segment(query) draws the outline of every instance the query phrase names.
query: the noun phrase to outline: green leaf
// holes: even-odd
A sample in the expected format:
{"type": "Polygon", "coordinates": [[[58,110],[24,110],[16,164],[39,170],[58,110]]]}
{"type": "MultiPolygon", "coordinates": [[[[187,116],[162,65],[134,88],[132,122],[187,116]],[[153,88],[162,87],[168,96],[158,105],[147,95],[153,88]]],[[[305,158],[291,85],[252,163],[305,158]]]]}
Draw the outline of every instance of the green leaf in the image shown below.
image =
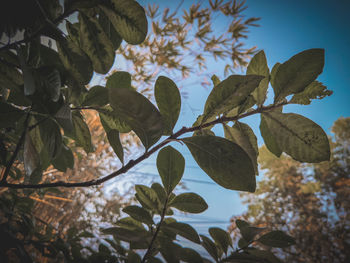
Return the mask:
{"type": "Polygon", "coordinates": [[[158,183],[153,183],[151,187],[156,193],[158,198],[159,199],[161,203],[165,203],[166,197],[166,193],[164,188],[158,183]]]}
{"type": "Polygon", "coordinates": [[[121,219],[116,222],[116,225],[125,229],[134,230],[138,230],[145,231],[144,227],[141,222],[138,221],[130,217],[126,217],[121,219]]]}
{"type": "Polygon", "coordinates": [[[87,94],[86,94],[82,103],[83,106],[103,106],[107,104],[108,104],[108,89],[105,88],[105,87],[97,85],[89,89],[87,94]]]}
{"type": "Polygon", "coordinates": [[[125,71],[118,71],[116,72],[115,72],[111,75],[107,77],[106,87],[109,89],[119,89],[121,88],[132,89],[131,84],[131,74],[125,71]]]}
{"type": "Polygon", "coordinates": [[[65,132],[69,133],[73,131],[72,113],[70,107],[68,103],[66,103],[61,106],[61,107],[57,112],[55,115],[55,118],[64,130],[65,132]]]}
{"type": "Polygon", "coordinates": [[[184,193],[177,196],[171,201],[170,200],[169,206],[174,207],[181,211],[185,212],[194,213],[200,213],[204,211],[209,207],[203,198],[197,194],[193,193],[184,193]]]}
{"type": "Polygon", "coordinates": [[[161,246],[159,250],[162,256],[165,260],[165,262],[172,263],[178,263],[180,262],[179,259],[181,248],[182,247],[177,244],[165,239],[164,241],[163,239],[160,243],[161,246]]]}
{"type": "Polygon", "coordinates": [[[32,69],[27,65],[25,57],[27,57],[23,48],[18,48],[17,51],[21,67],[23,75],[24,87],[24,96],[33,95],[36,89],[36,84],[34,78],[32,69]]]}
{"type": "Polygon", "coordinates": [[[300,115],[292,113],[287,114],[276,112],[263,113],[263,115],[270,132],[271,132],[282,151],[285,152],[296,160],[302,162],[307,162],[314,163],[324,161],[328,161],[330,158],[330,148],[327,136],[320,126],[308,119],[300,115]]]}
{"type": "Polygon", "coordinates": [[[99,114],[101,122],[102,125],[106,132],[107,132],[112,129],[115,129],[119,131],[119,132],[126,133],[131,131],[131,129],[125,121],[126,120],[121,119],[121,117],[109,106],[107,106],[103,108],[105,109],[99,109],[99,114]]]}
{"type": "Polygon", "coordinates": [[[17,120],[18,121],[23,115],[24,117],[25,112],[19,109],[14,107],[7,103],[0,101],[0,128],[5,128],[13,126],[17,120]]]}
{"type": "Polygon", "coordinates": [[[307,86],[305,90],[299,93],[295,94],[292,98],[290,102],[293,103],[299,104],[308,105],[310,104],[312,99],[323,99],[324,97],[332,95],[333,92],[331,90],[327,90],[327,87],[322,84],[322,83],[317,81],[313,81],[312,83],[307,86]]]}
{"type": "Polygon", "coordinates": [[[265,228],[261,228],[250,226],[243,226],[245,227],[241,227],[240,230],[241,234],[245,241],[249,243],[250,242],[254,239],[255,236],[259,234],[263,231],[265,230],[265,228]]]}
{"type": "Polygon", "coordinates": [[[119,240],[125,241],[128,242],[135,242],[144,241],[150,238],[149,233],[145,231],[141,231],[140,229],[134,230],[127,229],[119,227],[112,227],[110,228],[102,229],[102,233],[107,234],[113,235],[114,236],[119,240]]]}
{"type": "Polygon", "coordinates": [[[295,240],[290,236],[281,231],[277,230],[276,231],[272,231],[262,236],[258,239],[258,241],[267,246],[282,248],[290,246],[295,244],[295,240]]]}
{"type": "Polygon", "coordinates": [[[27,176],[30,176],[40,165],[40,158],[38,153],[34,145],[31,137],[29,133],[27,132],[25,136],[24,146],[23,151],[23,156],[24,168],[27,176]]]}
{"type": "Polygon", "coordinates": [[[202,239],[202,243],[201,244],[210,255],[215,261],[216,263],[219,257],[217,249],[213,241],[209,238],[203,235],[200,235],[201,239],[202,239]]]}
{"type": "Polygon", "coordinates": [[[194,228],[188,224],[179,222],[172,222],[161,227],[163,228],[171,231],[191,241],[195,243],[200,244],[200,240],[198,234],[194,228]]]}
{"type": "Polygon", "coordinates": [[[66,172],[67,168],[73,169],[74,165],[74,157],[72,152],[70,148],[63,144],[60,152],[52,161],[53,166],[60,171],[65,172],[66,172]]]}
{"type": "Polygon", "coordinates": [[[236,121],[233,127],[230,127],[224,124],[224,126],[225,138],[237,144],[243,149],[244,149],[251,159],[251,160],[254,165],[255,174],[258,174],[258,165],[257,161],[258,151],[257,139],[252,129],[247,124],[236,121]]]}
{"type": "Polygon", "coordinates": [[[160,139],[163,129],[162,119],[160,114],[156,107],[152,104],[149,100],[139,93],[133,90],[123,89],[110,89],[110,103],[112,107],[121,117],[132,129],[137,135],[146,149],[147,150],[160,139]]]}
{"type": "Polygon", "coordinates": [[[221,247],[224,253],[227,253],[228,247],[231,246],[232,248],[232,240],[230,236],[227,232],[220,228],[214,227],[210,228],[209,229],[209,233],[217,245],[221,247]]]}
{"type": "Polygon", "coordinates": [[[216,86],[221,82],[219,78],[214,74],[215,75],[212,75],[211,79],[213,83],[214,86],[216,86]]]}
{"type": "Polygon", "coordinates": [[[162,180],[163,185],[166,190],[168,194],[172,192],[181,179],[183,175],[185,166],[185,161],[183,157],[179,151],[170,146],[168,146],[161,149],[157,157],[157,168],[160,176],[162,180]]]}
{"type": "Polygon", "coordinates": [[[250,253],[249,254],[257,257],[258,259],[266,261],[266,263],[282,263],[282,261],[278,258],[270,251],[265,250],[261,250],[254,248],[247,248],[243,251],[250,253]]]}
{"type": "Polygon", "coordinates": [[[179,116],[181,107],[181,98],[180,93],[175,83],[171,79],[161,76],[157,78],[155,85],[155,97],[158,107],[163,119],[164,128],[163,135],[169,135],[173,133],[174,128],[179,116]]]}
{"type": "Polygon", "coordinates": [[[157,211],[158,211],[159,205],[159,200],[157,194],[153,189],[143,185],[136,185],[135,188],[137,196],[137,199],[143,203],[149,208],[152,210],[157,211]]]}
{"type": "Polygon", "coordinates": [[[275,91],[276,84],[275,83],[276,74],[280,65],[282,64],[277,62],[273,67],[271,71],[270,80],[271,85],[275,91]]]}
{"type": "Polygon", "coordinates": [[[148,211],[141,207],[133,205],[123,208],[125,209],[121,210],[126,213],[136,220],[146,223],[147,225],[151,225],[154,224],[153,220],[151,216],[148,211]]]}
{"type": "Polygon", "coordinates": [[[139,255],[136,253],[132,251],[130,251],[128,252],[127,261],[129,263],[141,263],[141,259],[140,255],[139,255]]]}
{"type": "Polygon", "coordinates": [[[139,44],[143,42],[146,37],[147,33],[148,25],[147,19],[143,7],[133,0],[128,1],[122,0],[112,0],[113,10],[109,8],[104,6],[100,6],[100,7],[109,19],[117,32],[124,40],[130,44],[139,44]]]}
{"type": "Polygon", "coordinates": [[[182,139],[182,141],[186,144],[197,163],[214,181],[225,188],[235,190],[254,192],[256,187],[254,166],[249,156],[239,145],[221,137],[211,136],[195,136],[182,139]]]}
{"type": "Polygon", "coordinates": [[[289,95],[301,92],[310,84],[316,79],[318,75],[322,73],[324,64],[324,49],[310,49],[301,52],[291,58],[287,61],[280,65],[277,70],[274,80],[275,103],[276,102],[280,101],[289,95]]]}
{"type": "Polygon", "coordinates": [[[122,41],[122,38],[117,32],[113,26],[111,22],[105,14],[101,11],[102,12],[99,12],[98,20],[101,26],[113,45],[114,50],[117,50],[119,47],[122,41]]]}
{"type": "Polygon", "coordinates": [[[90,80],[92,76],[93,72],[92,65],[90,60],[88,56],[69,38],[56,43],[59,53],[60,58],[64,66],[68,72],[72,75],[79,85],[86,85],[90,80]]]}
{"type": "Polygon", "coordinates": [[[72,120],[74,129],[73,130],[73,134],[70,136],[76,141],[77,145],[83,147],[86,153],[92,152],[93,150],[91,139],[91,136],[88,125],[85,122],[80,114],[81,113],[77,113],[72,115],[72,120]]]}
{"type": "Polygon", "coordinates": [[[68,33],[70,38],[74,41],[76,45],[80,46],[80,24],[78,23],[70,23],[67,19],[66,24],[66,29],[68,33]]]}
{"type": "Polygon", "coordinates": [[[260,129],[261,135],[263,138],[266,146],[269,151],[279,158],[281,156],[282,152],[279,145],[276,140],[272,133],[267,125],[264,115],[261,115],[260,129]]]}
{"type": "Polygon", "coordinates": [[[44,71],[42,72],[43,74],[43,83],[46,91],[49,95],[52,101],[56,102],[59,100],[61,92],[61,78],[60,73],[57,69],[49,67],[46,67],[44,71]]]}
{"type": "Polygon", "coordinates": [[[211,118],[227,112],[240,105],[243,103],[250,93],[254,91],[259,85],[259,84],[264,77],[263,76],[251,75],[243,76],[245,75],[232,75],[226,79],[215,86],[209,95],[205,105],[203,118],[202,123],[211,118]]]}
{"type": "Polygon", "coordinates": [[[260,83],[257,89],[254,90],[252,94],[258,105],[261,106],[264,102],[266,98],[269,80],[269,70],[265,54],[263,50],[261,50],[261,51],[254,55],[254,56],[251,60],[247,68],[246,74],[249,75],[258,75],[266,77],[260,82],[260,83]]]}
{"type": "Polygon", "coordinates": [[[192,263],[203,263],[203,260],[199,253],[194,250],[195,249],[187,248],[181,248],[180,253],[180,257],[182,261],[192,263]]]}
{"type": "Polygon", "coordinates": [[[62,147],[62,136],[60,131],[60,127],[58,126],[56,122],[51,119],[47,119],[47,120],[39,124],[41,139],[44,147],[50,159],[52,158],[56,158],[60,152],[62,147]]]}
{"type": "Polygon", "coordinates": [[[124,154],[123,147],[120,141],[119,132],[118,130],[113,129],[106,132],[108,140],[114,151],[118,157],[121,162],[124,163],[124,154]]]}
{"type": "Polygon", "coordinates": [[[83,13],[79,11],[80,33],[80,41],[81,47],[89,57],[92,62],[93,68],[96,72],[101,74],[105,74],[109,71],[113,64],[115,56],[114,48],[113,45],[108,37],[105,33],[103,29],[95,18],[89,17],[83,13]]]}

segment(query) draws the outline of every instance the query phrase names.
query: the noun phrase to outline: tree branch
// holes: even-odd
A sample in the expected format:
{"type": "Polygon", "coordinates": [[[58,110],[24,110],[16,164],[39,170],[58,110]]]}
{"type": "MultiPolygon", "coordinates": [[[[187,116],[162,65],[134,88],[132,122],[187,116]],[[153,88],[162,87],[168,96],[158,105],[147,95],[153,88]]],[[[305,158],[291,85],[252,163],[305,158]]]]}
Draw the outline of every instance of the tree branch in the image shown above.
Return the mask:
{"type": "Polygon", "coordinates": [[[283,103],[268,105],[270,106],[261,107],[249,112],[233,117],[229,117],[223,116],[211,122],[196,126],[192,127],[183,127],[178,131],[167,138],[146,152],[135,160],[130,160],[126,165],[122,167],[118,170],[106,176],[101,178],[83,182],[66,182],[60,181],[52,183],[30,184],[16,184],[8,183],[2,180],[0,183],[0,187],[7,187],[17,189],[32,188],[34,189],[52,187],[84,187],[95,186],[99,185],[120,175],[125,173],[132,168],[169,143],[174,140],[181,140],[179,137],[187,133],[197,131],[202,129],[213,125],[225,123],[231,121],[236,121],[243,118],[259,113],[267,112],[289,103],[290,102],[281,102],[283,103]]]}

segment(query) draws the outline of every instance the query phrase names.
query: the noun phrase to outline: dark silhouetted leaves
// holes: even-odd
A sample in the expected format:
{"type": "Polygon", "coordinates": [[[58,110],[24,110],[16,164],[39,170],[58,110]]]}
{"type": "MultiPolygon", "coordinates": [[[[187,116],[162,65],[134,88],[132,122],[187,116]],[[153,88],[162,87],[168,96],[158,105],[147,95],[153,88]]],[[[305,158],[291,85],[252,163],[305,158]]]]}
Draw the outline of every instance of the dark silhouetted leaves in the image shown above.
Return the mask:
{"type": "Polygon", "coordinates": [[[164,135],[168,135],[172,134],[175,125],[178,119],[180,113],[181,105],[181,98],[180,93],[175,83],[170,79],[161,75],[156,81],[155,86],[155,97],[158,107],[163,119],[164,129],[164,135]]]}
{"type": "Polygon", "coordinates": [[[274,90],[275,94],[275,103],[283,99],[288,95],[297,93],[301,92],[310,84],[316,79],[318,75],[322,72],[324,64],[324,49],[310,49],[301,52],[291,58],[279,66],[275,75],[273,85],[274,90]]]}
{"type": "Polygon", "coordinates": [[[262,236],[258,239],[258,241],[267,246],[283,248],[283,247],[287,247],[292,245],[296,243],[295,242],[293,238],[281,231],[277,230],[276,231],[272,231],[262,236]]]}
{"type": "Polygon", "coordinates": [[[227,253],[228,247],[231,246],[232,246],[232,240],[229,234],[225,231],[220,228],[214,227],[210,228],[209,229],[209,233],[210,235],[217,244],[219,246],[220,246],[224,253],[227,253]]]}
{"type": "Polygon", "coordinates": [[[26,132],[25,138],[23,152],[23,156],[24,168],[27,176],[30,176],[37,168],[40,164],[40,158],[38,153],[33,143],[31,136],[27,133],[26,132]]]}
{"type": "Polygon", "coordinates": [[[76,113],[78,114],[73,114],[72,118],[73,124],[74,129],[71,135],[75,140],[78,146],[82,146],[86,153],[92,152],[93,150],[91,139],[91,135],[88,127],[80,113],[76,113]]]}
{"type": "Polygon", "coordinates": [[[107,78],[106,87],[109,89],[116,89],[123,88],[132,89],[131,84],[131,77],[130,73],[123,71],[119,71],[115,72],[107,78]]]}
{"type": "Polygon", "coordinates": [[[5,128],[13,126],[17,120],[19,120],[25,113],[19,109],[14,107],[7,103],[3,102],[0,101],[0,128],[5,128]]]}
{"type": "Polygon", "coordinates": [[[125,209],[121,210],[126,213],[133,218],[138,221],[143,222],[149,225],[153,224],[154,223],[152,218],[148,211],[141,207],[133,205],[123,208],[125,209]]]}
{"type": "Polygon", "coordinates": [[[172,146],[167,146],[160,151],[157,157],[157,166],[159,174],[162,180],[162,182],[168,194],[172,192],[172,191],[182,178],[184,171],[185,165],[185,161],[182,155],[176,150],[172,146]]]}
{"type": "Polygon", "coordinates": [[[163,228],[169,230],[191,241],[199,244],[200,242],[200,240],[198,234],[194,228],[188,224],[179,222],[173,222],[168,224],[167,224],[161,228],[163,228]]]}
{"type": "Polygon", "coordinates": [[[285,152],[298,161],[305,162],[312,162],[310,163],[325,161],[329,160],[330,156],[330,148],[327,136],[320,126],[308,119],[300,115],[291,113],[284,114],[277,112],[271,112],[267,113],[264,113],[264,119],[269,130],[278,145],[283,152],[285,152]]]}
{"type": "Polygon", "coordinates": [[[73,169],[74,163],[74,157],[72,152],[70,148],[63,144],[62,145],[60,153],[52,160],[52,162],[53,166],[60,171],[65,172],[66,172],[67,168],[73,169]]]}
{"type": "Polygon", "coordinates": [[[107,89],[104,87],[97,85],[98,86],[94,86],[88,90],[88,92],[85,97],[82,104],[84,106],[103,106],[107,104],[108,104],[108,89],[107,89]]]}
{"type": "Polygon", "coordinates": [[[221,137],[211,136],[196,136],[182,139],[191,152],[191,153],[198,164],[216,183],[228,189],[254,192],[256,187],[254,166],[252,161],[248,155],[239,145],[221,137]]]}
{"type": "Polygon", "coordinates": [[[107,132],[106,132],[108,140],[114,151],[122,163],[124,163],[124,154],[123,147],[120,141],[119,132],[118,130],[112,129],[107,132]]]}

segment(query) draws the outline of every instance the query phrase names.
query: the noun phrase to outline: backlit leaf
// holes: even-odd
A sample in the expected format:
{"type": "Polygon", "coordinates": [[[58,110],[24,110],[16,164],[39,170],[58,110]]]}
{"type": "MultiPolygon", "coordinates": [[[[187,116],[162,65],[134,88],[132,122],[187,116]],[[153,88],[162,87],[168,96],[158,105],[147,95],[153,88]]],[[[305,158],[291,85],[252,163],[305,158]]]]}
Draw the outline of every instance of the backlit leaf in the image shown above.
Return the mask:
{"type": "Polygon", "coordinates": [[[320,126],[305,117],[297,114],[291,113],[286,114],[277,112],[270,112],[263,114],[270,132],[272,134],[282,151],[288,154],[296,160],[302,162],[309,162],[313,163],[330,160],[330,148],[327,136],[320,126]]]}
{"type": "Polygon", "coordinates": [[[125,71],[117,71],[107,77],[106,87],[109,89],[116,89],[123,88],[132,89],[131,84],[131,74],[125,71]]]}
{"type": "Polygon", "coordinates": [[[202,240],[202,245],[205,249],[212,257],[216,262],[219,257],[217,249],[214,242],[209,238],[203,235],[200,235],[200,236],[202,240]]]}
{"type": "Polygon", "coordinates": [[[195,136],[182,139],[182,140],[186,145],[199,166],[218,184],[228,189],[254,192],[256,186],[254,166],[249,156],[240,146],[233,142],[223,138],[214,136],[195,136]]]}
{"type": "Polygon", "coordinates": [[[148,24],[146,16],[143,7],[133,0],[112,0],[113,10],[109,8],[104,6],[100,6],[100,7],[109,19],[117,32],[124,40],[130,44],[139,44],[143,42],[147,34],[148,24]]]}
{"type": "Polygon", "coordinates": [[[305,105],[309,105],[310,104],[312,99],[323,99],[324,97],[332,95],[333,92],[331,90],[327,90],[327,87],[322,84],[323,83],[316,81],[314,81],[306,87],[304,91],[301,92],[294,95],[291,100],[291,103],[301,104],[305,105]]]}
{"type": "Polygon", "coordinates": [[[137,196],[137,199],[143,203],[148,207],[153,210],[157,211],[159,207],[159,200],[157,194],[154,189],[151,188],[143,185],[136,185],[135,188],[137,196]]]}
{"type": "Polygon", "coordinates": [[[105,33],[103,29],[95,18],[88,17],[83,13],[79,11],[80,33],[80,43],[83,50],[88,55],[92,62],[93,68],[96,72],[101,74],[105,74],[109,71],[113,64],[115,56],[114,49],[113,45],[108,37],[105,33]]]}
{"type": "Polygon", "coordinates": [[[263,138],[266,146],[268,150],[272,153],[277,157],[280,157],[282,153],[282,151],[280,148],[280,147],[272,133],[267,125],[264,115],[261,115],[261,120],[259,128],[260,128],[261,135],[263,138]]]}
{"type": "Polygon", "coordinates": [[[108,104],[108,89],[102,86],[96,85],[89,89],[82,103],[83,106],[103,106],[107,104],[108,104]]]}
{"type": "Polygon", "coordinates": [[[78,112],[77,114],[73,114],[72,119],[73,123],[73,127],[74,127],[72,136],[76,141],[77,145],[83,147],[86,153],[92,152],[93,150],[91,139],[91,135],[89,129],[87,125],[80,114],[78,112]]]}
{"type": "Polygon", "coordinates": [[[164,135],[168,135],[172,134],[175,125],[178,119],[180,113],[181,105],[181,98],[180,93],[175,83],[171,79],[161,76],[157,78],[155,85],[155,97],[158,107],[163,119],[164,129],[164,135]]]}
{"type": "Polygon", "coordinates": [[[261,50],[261,51],[254,55],[254,56],[251,60],[247,68],[246,74],[249,75],[258,75],[266,77],[260,82],[260,83],[257,89],[254,90],[252,94],[258,105],[262,105],[264,102],[266,98],[269,80],[269,69],[267,65],[267,62],[265,54],[263,50],[261,50]]]}
{"type": "Polygon", "coordinates": [[[243,76],[245,75],[232,75],[226,79],[215,86],[209,95],[205,105],[204,111],[203,118],[202,122],[204,122],[212,117],[218,116],[218,115],[229,112],[229,111],[243,103],[250,93],[254,91],[259,85],[259,84],[264,77],[263,76],[251,75],[243,76]]]}
{"type": "Polygon", "coordinates": [[[227,250],[229,246],[232,246],[232,240],[230,236],[227,232],[220,228],[215,227],[211,227],[210,229],[209,227],[209,233],[210,235],[217,244],[218,245],[221,247],[224,253],[227,253],[227,250]]]}
{"type": "Polygon", "coordinates": [[[169,204],[171,206],[176,208],[181,211],[185,212],[194,213],[200,213],[204,211],[209,207],[203,198],[197,194],[193,193],[184,193],[175,197],[169,204]]]}
{"type": "Polygon", "coordinates": [[[172,191],[182,178],[184,171],[185,165],[185,161],[182,155],[176,150],[172,146],[168,146],[161,149],[157,157],[157,166],[159,174],[162,180],[163,185],[167,192],[171,193],[172,191]]]}
{"type": "Polygon", "coordinates": [[[123,147],[120,141],[119,132],[118,130],[112,129],[107,132],[106,132],[108,140],[114,151],[118,157],[121,162],[124,163],[124,154],[123,147]]]}
{"type": "Polygon", "coordinates": [[[287,61],[280,65],[277,70],[274,80],[275,103],[283,99],[288,95],[298,93],[303,91],[308,85],[312,83],[323,70],[324,62],[324,49],[310,49],[301,52],[291,58],[287,61]]]}
{"type": "Polygon", "coordinates": [[[163,127],[161,115],[157,109],[149,100],[139,93],[133,90],[123,88],[121,89],[110,89],[110,96],[109,100],[112,107],[132,129],[137,135],[140,139],[147,151],[150,147],[158,141],[162,134],[163,127]]]}
{"type": "Polygon", "coordinates": [[[195,243],[199,244],[200,242],[200,240],[198,234],[194,228],[188,224],[179,222],[175,222],[164,225],[162,228],[172,231],[181,236],[195,243]]]}
{"type": "Polygon", "coordinates": [[[225,138],[234,142],[239,145],[242,149],[244,149],[251,159],[254,165],[255,174],[258,174],[258,165],[257,161],[258,151],[257,139],[252,129],[247,124],[236,121],[234,125],[235,126],[229,127],[228,125],[224,125],[225,138]]]}
{"type": "Polygon", "coordinates": [[[122,41],[122,38],[117,32],[113,26],[111,22],[102,10],[100,13],[99,11],[98,21],[106,34],[110,40],[113,46],[114,50],[117,50],[119,47],[122,41]]]}
{"type": "Polygon", "coordinates": [[[122,211],[126,213],[133,218],[138,221],[143,222],[149,225],[153,224],[154,223],[152,218],[148,211],[141,207],[135,205],[131,205],[124,208],[122,211]]]}
{"type": "Polygon", "coordinates": [[[283,247],[287,247],[295,244],[295,240],[290,236],[281,231],[277,230],[276,231],[272,231],[262,236],[258,239],[258,241],[267,246],[283,248],[283,247]]]}
{"type": "Polygon", "coordinates": [[[74,163],[74,157],[72,152],[70,148],[63,144],[60,152],[52,161],[53,166],[60,171],[65,172],[66,172],[67,168],[73,169],[74,163]]]}

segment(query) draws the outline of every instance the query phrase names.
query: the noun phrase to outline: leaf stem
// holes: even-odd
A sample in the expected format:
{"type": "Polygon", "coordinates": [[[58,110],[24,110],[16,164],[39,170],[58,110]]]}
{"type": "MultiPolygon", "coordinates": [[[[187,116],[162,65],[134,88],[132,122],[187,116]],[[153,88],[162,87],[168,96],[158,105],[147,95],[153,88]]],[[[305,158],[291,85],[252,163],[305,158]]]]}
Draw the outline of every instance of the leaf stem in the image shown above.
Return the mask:
{"type": "Polygon", "coordinates": [[[163,209],[161,214],[161,218],[153,235],[152,239],[146,252],[142,259],[141,263],[145,263],[151,252],[153,247],[153,245],[156,239],[160,229],[162,223],[164,219],[166,213],[169,196],[170,195],[168,195],[165,201],[163,209]]]}
{"type": "Polygon", "coordinates": [[[205,123],[197,126],[189,127],[183,127],[175,133],[170,136],[143,154],[135,160],[130,160],[126,165],[106,176],[101,178],[83,182],[69,182],[59,181],[51,183],[31,184],[16,184],[8,183],[4,180],[0,181],[0,187],[7,187],[17,189],[31,188],[35,189],[53,187],[82,187],[97,186],[118,176],[125,173],[132,168],[169,143],[174,140],[179,140],[182,135],[187,133],[196,131],[213,125],[225,123],[231,121],[236,121],[243,118],[256,114],[270,111],[281,106],[289,104],[289,102],[282,102],[280,103],[258,108],[252,111],[239,115],[233,117],[229,117],[223,116],[211,122],[205,123]]]}

